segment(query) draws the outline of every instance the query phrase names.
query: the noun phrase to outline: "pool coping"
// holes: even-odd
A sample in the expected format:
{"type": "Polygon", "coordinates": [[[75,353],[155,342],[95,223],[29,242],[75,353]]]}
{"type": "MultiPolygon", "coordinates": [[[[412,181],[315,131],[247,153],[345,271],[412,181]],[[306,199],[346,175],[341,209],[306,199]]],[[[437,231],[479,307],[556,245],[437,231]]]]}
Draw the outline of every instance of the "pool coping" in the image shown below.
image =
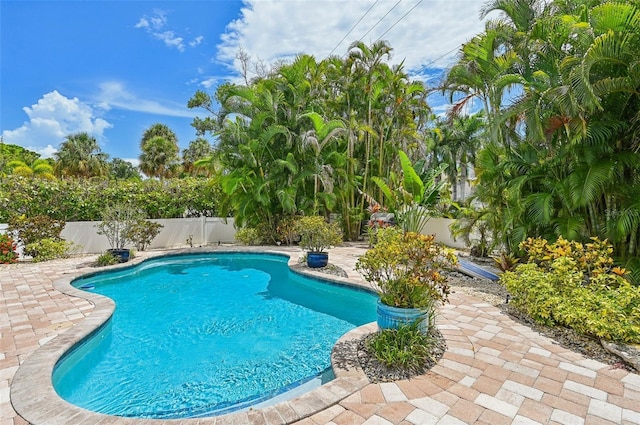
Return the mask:
{"type": "MultiPolygon", "coordinates": [[[[93,272],[72,273],[55,281],[53,285],[55,289],[67,295],[88,300],[94,307],[93,311],[83,320],[39,348],[22,363],[14,375],[10,390],[10,399],[15,411],[32,425],[54,425],[58,424],[93,425],[121,424],[126,425],[149,425],[172,424],[191,425],[245,423],[260,425],[282,425],[302,420],[334,405],[370,383],[358,362],[356,341],[364,335],[375,331],[378,327],[374,322],[356,328],[343,335],[334,345],[331,356],[331,364],[335,375],[335,379],[297,397],[265,407],[204,418],[178,419],[144,419],[121,417],[101,414],[78,407],[62,399],[53,388],[52,377],[53,370],[59,359],[83,339],[97,330],[111,318],[115,308],[115,302],[104,296],[75,288],[70,284],[73,280],[105,271],[134,267],[147,260],[165,256],[212,253],[259,253],[283,255],[289,258],[288,264],[290,268],[297,263],[289,252],[278,250],[255,250],[245,247],[206,248],[180,249],[149,253],[143,257],[137,257],[126,263],[102,268],[93,272]]],[[[366,290],[351,279],[292,269],[296,273],[307,275],[314,278],[366,290]]]]}

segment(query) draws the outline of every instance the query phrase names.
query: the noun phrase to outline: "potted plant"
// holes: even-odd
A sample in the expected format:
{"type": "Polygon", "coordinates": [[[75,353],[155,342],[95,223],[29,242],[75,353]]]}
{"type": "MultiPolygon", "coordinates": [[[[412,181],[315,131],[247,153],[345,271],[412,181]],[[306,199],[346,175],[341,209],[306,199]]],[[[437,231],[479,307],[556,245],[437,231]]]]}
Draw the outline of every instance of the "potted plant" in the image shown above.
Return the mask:
{"type": "Polygon", "coordinates": [[[97,233],[106,237],[111,248],[108,252],[120,259],[120,262],[128,262],[130,255],[130,250],[125,247],[131,242],[132,230],[139,219],[139,213],[135,208],[125,205],[118,205],[116,206],[107,206],[103,212],[102,221],[96,225],[97,233]]]}
{"type": "Polygon", "coordinates": [[[426,333],[432,325],[436,305],[447,300],[449,289],[446,276],[441,273],[442,269],[453,266],[458,262],[453,250],[435,242],[433,235],[425,235],[413,232],[406,232],[396,227],[378,228],[376,245],[359,258],[355,267],[380,295],[377,308],[378,316],[378,324],[381,329],[396,329],[402,325],[421,320],[421,330],[426,333]]]}
{"type": "Polygon", "coordinates": [[[297,232],[300,237],[299,246],[303,249],[307,251],[307,266],[314,268],[325,267],[328,263],[328,253],[323,250],[342,243],[342,232],[337,223],[328,223],[323,216],[306,216],[301,218],[297,222],[297,232]]]}

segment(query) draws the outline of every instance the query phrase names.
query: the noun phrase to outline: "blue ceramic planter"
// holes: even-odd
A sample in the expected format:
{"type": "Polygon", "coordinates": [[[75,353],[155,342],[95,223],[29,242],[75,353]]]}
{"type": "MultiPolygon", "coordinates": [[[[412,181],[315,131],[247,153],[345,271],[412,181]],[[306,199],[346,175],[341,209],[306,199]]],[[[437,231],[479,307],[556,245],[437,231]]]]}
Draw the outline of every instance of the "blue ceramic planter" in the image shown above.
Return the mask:
{"type": "Polygon", "coordinates": [[[311,268],[316,268],[325,267],[328,263],[328,252],[307,252],[307,265],[311,268]]]}
{"type": "Polygon", "coordinates": [[[110,249],[106,251],[110,252],[113,255],[118,258],[120,263],[123,263],[128,261],[130,257],[130,250],[128,249],[110,249]]]}
{"type": "Polygon", "coordinates": [[[420,329],[423,333],[427,332],[429,328],[428,309],[404,308],[399,308],[387,305],[378,300],[377,305],[377,324],[380,329],[397,329],[402,325],[408,325],[413,323],[417,320],[421,320],[420,329]]]}

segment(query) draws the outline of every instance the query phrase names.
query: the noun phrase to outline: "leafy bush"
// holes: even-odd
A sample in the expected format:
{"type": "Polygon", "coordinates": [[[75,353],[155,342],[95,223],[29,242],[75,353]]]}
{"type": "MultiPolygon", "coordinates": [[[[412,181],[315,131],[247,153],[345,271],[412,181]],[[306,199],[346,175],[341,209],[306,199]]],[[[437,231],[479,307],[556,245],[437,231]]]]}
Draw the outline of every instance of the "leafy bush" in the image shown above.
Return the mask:
{"type": "Polygon", "coordinates": [[[8,264],[17,262],[19,254],[16,251],[16,244],[11,236],[6,234],[0,234],[0,264],[8,264]]]}
{"type": "Polygon", "coordinates": [[[104,204],[130,203],[143,212],[146,218],[154,219],[161,218],[174,218],[186,216],[217,216],[217,203],[220,193],[220,188],[214,181],[207,179],[186,178],[182,179],[168,179],[161,182],[156,180],[127,181],[98,179],[86,180],[67,179],[54,181],[26,178],[13,175],[0,178],[0,222],[7,222],[11,215],[20,215],[33,216],[44,215],[55,219],[67,221],[100,221],[104,204]]]}
{"type": "Polygon", "coordinates": [[[71,252],[75,249],[75,245],[68,241],[61,239],[45,238],[38,241],[26,245],[25,252],[29,252],[32,257],[34,262],[39,262],[62,258],[68,258],[71,252]]]}
{"type": "Polygon", "coordinates": [[[299,234],[297,231],[297,223],[300,218],[299,216],[289,216],[279,220],[276,230],[278,241],[290,246],[299,238],[299,234]]]}
{"type": "MultiPolygon", "coordinates": [[[[11,217],[8,223],[8,231],[14,233],[19,241],[26,246],[44,239],[60,240],[61,233],[65,226],[65,222],[61,220],[56,220],[44,215],[30,216],[21,215],[11,217]]],[[[25,253],[33,256],[29,249],[25,247],[25,253]]]]}
{"type": "Polygon", "coordinates": [[[235,239],[245,245],[259,245],[262,240],[257,229],[250,227],[245,227],[237,230],[235,235],[235,239]]]}
{"type": "Polygon", "coordinates": [[[133,223],[129,229],[127,236],[139,251],[144,251],[150,244],[153,240],[160,232],[164,226],[161,224],[147,220],[139,219],[133,223]]]}
{"type": "Polygon", "coordinates": [[[102,267],[117,264],[120,262],[119,258],[109,252],[105,252],[98,257],[96,261],[97,266],[102,267]]]}
{"type": "Polygon", "coordinates": [[[323,216],[306,216],[297,220],[295,230],[300,236],[300,240],[299,244],[301,248],[311,252],[323,252],[324,250],[342,243],[342,231],[337,223],[328,223],[323,216]]]}
{"type": "Polygon", "coordinates": [[[612,250],[608,242],[594,239],[592,243],[584,244],[562,240],[552,244],[542,239],[530,239],[519,245],[528,255],[528,263],[517,266],[513,272],[506,272],[501,275],[501,281],[512,295],[512,304],[519,310],[524,312],[537,322],[548,325],[561,325],[570,327],[580,333],[610,340],[640,343],[640,287],[636,287],[623,277],[625,270],[613,266],[611,255],[612,250]]]}
{"type": "Polygon", "coordinates": [[[102,221],[95,226],[99,235],[103,235],[107,238],[108,242],[112,249],[124,249],[127,244],[131,242],[132,230],[134,226],[141,218],[140,212],[130,205],[119,204],[106,207],[103,212],[102,221]]]}
{"type": "Polygon", "coordinates": [[[375,357],[378,361],[389,368],[400,369],[416,373],[422,373],[428,361],[433,359],[433,350],[436,344],[436,340],[432,334],[423,334],[420,330],[419,322],[401,326],[397,329],[385,329],[380,331],[367,341],[367,348],[375,357]]]}
{"type": "Polygon", "coordinates": [[[426,235],[410,232],[404,232],[399,228],[389,227],[379,229],[377,235],[377,244],[358,259],[355,267],[363,276],[369,282],[376,288],[379,293],[381,302],[387,305],[402,308],[431,308],[437,302],[443,302],[447,300],[449,289],[447,278],[440,273],[443,268],[455,265],[457,260],[453,251],[435,242],[433,235],[426,235]]]}

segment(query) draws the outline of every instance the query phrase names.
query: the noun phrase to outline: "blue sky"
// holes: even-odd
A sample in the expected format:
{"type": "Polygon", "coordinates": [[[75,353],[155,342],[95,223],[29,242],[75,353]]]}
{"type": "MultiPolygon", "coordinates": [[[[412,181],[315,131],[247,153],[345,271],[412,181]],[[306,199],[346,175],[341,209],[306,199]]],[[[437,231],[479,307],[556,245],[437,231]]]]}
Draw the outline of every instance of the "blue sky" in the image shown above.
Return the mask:
{"type": "Polygon", "coordinates": [[[458,46],[482,30],[483,24],[477,16],[484,0],[309,0],[113,1],[60,1],[0,0],[0,130],[4,143],[16,144],[40,153],[45,157],[51,156],[68,134],[85,130],[97,138],[103,151],[112,157],[135,159],[140,155],[139,142],[145,129],[157,122],[167,124],[177,135],[182,150],[197,136],[190,124],[195,115],[204,116],[204,111],[189,110],[185,104],[198,89],[213,93],[220,82],[237,80],[239,74],[235,56],[241,47],[253,60],[267,64],[305,52],[321,59],[331,53],[344,54],[352,41],[359,39],[369,43],[381,38],[387,40],[394,49],[392,64],[404,59],[408,72],[423,79],[452,63],[458,46]]]}

